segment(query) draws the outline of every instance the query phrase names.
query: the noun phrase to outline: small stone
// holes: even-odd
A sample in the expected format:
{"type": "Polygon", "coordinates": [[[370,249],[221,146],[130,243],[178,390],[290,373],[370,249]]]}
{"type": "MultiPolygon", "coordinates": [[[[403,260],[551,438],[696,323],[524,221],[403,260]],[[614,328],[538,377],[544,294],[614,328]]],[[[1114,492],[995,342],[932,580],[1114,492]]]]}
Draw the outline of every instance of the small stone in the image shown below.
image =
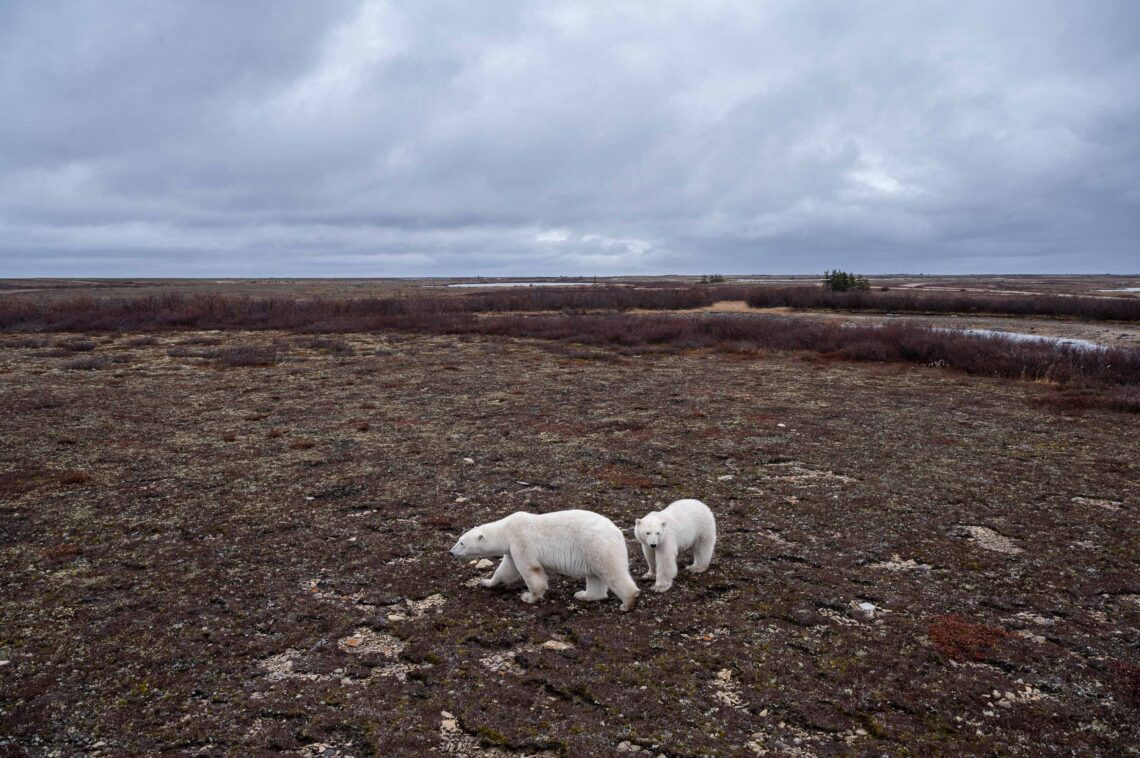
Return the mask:
{"type": "Polygon", "coordinates": [[[727,474],[725,475],[721,475],[716,478],[720,481],[728,481],[733,479],[735,475],[727,474]]]}
{"type": "Polygon", "coordinates": [[[473,458],[468,457],[464,457],[463,459],[464,463],[469,464],[474,464],[475,462],[473,458]]]}
{"type": "Polygon", "coordinates": [[[11,661],[9,660],[0,660],[0,667],[10,665],[11,661]]]}
{"type": "Polygon", "coordinates": [[[549,640],[541,644],[543,648],[556,651],[561,651],[569,649],[573,647],[571,644],[557,640],[549,640]]]}
{"type": "Polygon", "coordinates": [[[445,710],[444,710],[440,712],[441,717],[445,718],[446,719],[451,719],[455,718],[453,714],[445,710]]]}
{"type": "Polygon", "coordinates": [[[630,742],[626,741],[623,741],[618,744],[617,749],[620,752],[626,752],[630,751],[632,747],[630,742]]]}
{"type": "Polygon", "coordinates": [[[398,613],[388,613],[387,619],[392,622],[403,621],[406,617],[405,615],[398,613]]]}
{"type": "Polygon", "coordinates": [[[490,560],[485,558],[477,561],[475,565],[475,569],[485,569],[490,568],[495,564],[490,560]]]}
{"type": "Polygon", "coordinates": [[[468,498],[464,496],[457,496],[454,502],[457,503],[461,503],[468,502],[468,498]]]}
{"type": "Polygon", "coordinates": [[[862,728],[858,728],[855,730],[855,734],[859,736],[866,736],[868,735],[868,731],[862,728]]]}
{"type": "Polygon", "coordinates": [[[306,496],[303,498],[307,501],[311,501],[315,500],[315,497],[313,496],[306,496]]]}
{"type": "Polygon", "coordinates": [[[782,428],[786,428],[786,424],[782,423],[777,423],[777,427],[782,428]]]}
{"type": "Polygon", "coordinates": [[[348,647],[359,647],[362,643],[362,638],[354,636],[348,638],[344,640],[344,645],[348,647]]]}

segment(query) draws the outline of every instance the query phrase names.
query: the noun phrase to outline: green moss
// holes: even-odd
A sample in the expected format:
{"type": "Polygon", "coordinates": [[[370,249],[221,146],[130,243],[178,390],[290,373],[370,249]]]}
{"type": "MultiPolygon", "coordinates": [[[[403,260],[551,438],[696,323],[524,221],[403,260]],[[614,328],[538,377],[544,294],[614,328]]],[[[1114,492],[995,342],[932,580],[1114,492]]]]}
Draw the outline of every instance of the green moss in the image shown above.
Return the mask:
{"type": "Polygon", "coordinates": [[[489,727],[481,726],[475,726],[474,731],[481,739],[485,743],[500,746],[507,746],[511,743],[508,738],[500,732],[489,727]]]}

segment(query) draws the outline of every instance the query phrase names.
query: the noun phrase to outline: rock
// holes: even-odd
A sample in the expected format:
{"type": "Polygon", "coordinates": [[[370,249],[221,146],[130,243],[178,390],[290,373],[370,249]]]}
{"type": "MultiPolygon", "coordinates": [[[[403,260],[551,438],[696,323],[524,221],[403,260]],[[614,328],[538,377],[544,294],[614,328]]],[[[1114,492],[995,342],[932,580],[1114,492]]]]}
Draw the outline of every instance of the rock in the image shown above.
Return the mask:
{"type": "Polygon", "coordinates": [[[463,459],[464,463],[469,464],[474,464],[475,462],[473,458],[468,457],[464,457],[463,459]]]}
{"type": "Polygon", "coordinates": [[[345,639],[343,644],[348,647],[358,647],[362,642],[362,638],[355,636],[345,639]]]}
{"type": "Polygon", "coordinates": [[[440,712],[441,717],[447,719],[451,719],[455,718],[453,714],[445,710],[440,712]]]}
{"type": "Polygon", "coordinates": [[[735,475],[727,474],[725,475],[721,475],[717,477],[718,481],[729,481],[733,479],[735,475]]]}
{"type": "Polygon", "coordinates": [[[557,651],[561,651],[570,649],[574,646],[569,643],[557,640],[548,640],[542,644],[541,648],[557,651]]]}
{"type": "Polygon", "coordinates": [[[494,566],[494,562],[488,559],[484,558],[479,560],[475,565],[475,569],[485,569],[490,568],[494,566]]]}

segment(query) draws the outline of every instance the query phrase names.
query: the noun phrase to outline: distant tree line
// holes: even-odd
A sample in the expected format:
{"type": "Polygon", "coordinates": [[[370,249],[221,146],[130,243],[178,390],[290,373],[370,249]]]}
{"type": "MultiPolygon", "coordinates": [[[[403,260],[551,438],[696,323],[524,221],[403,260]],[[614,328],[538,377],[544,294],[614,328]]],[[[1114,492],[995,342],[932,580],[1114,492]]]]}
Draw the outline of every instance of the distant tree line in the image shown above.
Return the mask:
{"type": "Polygon", "coordinates": [[[832,291],[842,292],[853,290],[869,290],[871,287],[869,280],[864,277],[839,270],[825,271],[823,282],[824,287],[832,291]]]}

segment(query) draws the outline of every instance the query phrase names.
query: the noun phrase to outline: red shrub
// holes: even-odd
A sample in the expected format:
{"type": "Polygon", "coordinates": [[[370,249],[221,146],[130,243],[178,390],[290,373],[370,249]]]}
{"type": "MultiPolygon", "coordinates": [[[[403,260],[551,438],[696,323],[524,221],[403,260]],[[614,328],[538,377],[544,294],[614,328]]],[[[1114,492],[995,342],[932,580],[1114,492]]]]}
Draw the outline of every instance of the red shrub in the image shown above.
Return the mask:
{"type": "Polygon", "coordinates": [[[1001,641],[1012,636],[1003,629],[969,622],[957,615],[949,614],[931,617],[928,628],[928,636],[938,651],[949,658],[961,662],[986,660],[1001,641]]]}

